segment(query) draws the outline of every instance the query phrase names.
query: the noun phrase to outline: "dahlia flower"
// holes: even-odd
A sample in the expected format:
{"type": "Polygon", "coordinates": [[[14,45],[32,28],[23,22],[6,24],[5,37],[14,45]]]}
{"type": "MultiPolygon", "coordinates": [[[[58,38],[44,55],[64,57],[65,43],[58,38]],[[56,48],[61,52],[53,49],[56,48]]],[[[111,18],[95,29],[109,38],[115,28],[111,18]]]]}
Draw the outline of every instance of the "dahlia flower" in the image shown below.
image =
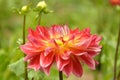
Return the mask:
{"type": "Polygon", "coordinates": [[[120,0],[110,0],[110,2],[113,6],[120,5],[120,0]]]}
{"type": "Polygon", "coordinates": [[[72,73],[77,76],[82,76],[83,72],[82,65],[84,62],[89,68],[94,70],[96,65],[96,61],[94,59],[95,56],[99,54],[101,50],[101,46],[99,44],[101,40],[101,37],[96,35],[92,35],[89,28],[87,28],[81,31],[78,28],[73,30],[68,28],[68,26],[66,25],[60,26],[62,25],[53,25],[53,26],[49,28],[45,27],[37,26],[36,30],[29,29],[28,38],[28,42],[26,42],[26,44],[20,46],[20,49],[26,54],[25,61],[29,61],[28,68],[33,68],[31,69],[37,70],[41,69],[48,75],[49,75],[50,69],[53,63],[56,63],[58,70],[64,72],[65,75],[68,76],[72,73]]]}

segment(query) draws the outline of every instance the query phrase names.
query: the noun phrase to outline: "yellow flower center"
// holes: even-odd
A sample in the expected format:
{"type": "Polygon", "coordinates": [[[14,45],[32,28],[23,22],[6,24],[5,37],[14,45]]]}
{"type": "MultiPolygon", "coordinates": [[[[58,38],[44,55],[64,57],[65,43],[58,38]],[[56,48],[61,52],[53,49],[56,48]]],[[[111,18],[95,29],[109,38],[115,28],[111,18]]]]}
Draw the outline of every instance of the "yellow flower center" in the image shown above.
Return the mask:
{"type": "Polygon", "coordinates": [[[59,44],[60,48],[62,46],[64,46],[64,44],[61,40],[57,39],[59,40],[55,40],[58,46],[59,44]]]}

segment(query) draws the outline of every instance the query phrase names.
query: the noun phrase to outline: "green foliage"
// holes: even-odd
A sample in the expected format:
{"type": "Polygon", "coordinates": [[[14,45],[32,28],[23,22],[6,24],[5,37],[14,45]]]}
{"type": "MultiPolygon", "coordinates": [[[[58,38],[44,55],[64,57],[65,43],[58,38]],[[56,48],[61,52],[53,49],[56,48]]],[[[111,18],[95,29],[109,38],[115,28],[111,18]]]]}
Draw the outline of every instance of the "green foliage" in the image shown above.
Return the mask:
{"type": "Polygon", "coordinates": [[[9,65],[9,69],[13,72],[18,76],[22,75],[24,72],[24,62],[22,57],[21,59],[9,65]]]}
{"type": "Polygon", "coordinates": [[[48,76],[47,76],[42,72],[44,71],[39,71],[29,70],[29,75],[28,73],[29,80],[32,80],[30,79],[34,78],[34,80],[58,80],[58,76],[57,78],[58,75],[59,77],[57,69],[55,69],[57,68],[53,66],[51,69],[50,75],[48,76]]]}

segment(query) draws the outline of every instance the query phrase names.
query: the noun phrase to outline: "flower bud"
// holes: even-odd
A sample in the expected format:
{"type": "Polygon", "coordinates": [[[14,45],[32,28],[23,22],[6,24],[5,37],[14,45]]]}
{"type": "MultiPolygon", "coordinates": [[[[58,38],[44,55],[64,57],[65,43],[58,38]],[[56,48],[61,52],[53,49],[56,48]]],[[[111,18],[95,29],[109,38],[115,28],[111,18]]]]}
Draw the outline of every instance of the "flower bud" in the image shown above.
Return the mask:
{"type": "Polygon", "coordinates": [[[41,1],[37,4],[36,8],[41,9],[45,9],[47,7],[47,3],[46,5],[45,1],[41,1]]]}
{"type": "Polygon", "coordinates": [[[25,7],[24,5],[21,9],[21,14],[25,14],[29,11],[29,7],[25,5],[25,7]]]}

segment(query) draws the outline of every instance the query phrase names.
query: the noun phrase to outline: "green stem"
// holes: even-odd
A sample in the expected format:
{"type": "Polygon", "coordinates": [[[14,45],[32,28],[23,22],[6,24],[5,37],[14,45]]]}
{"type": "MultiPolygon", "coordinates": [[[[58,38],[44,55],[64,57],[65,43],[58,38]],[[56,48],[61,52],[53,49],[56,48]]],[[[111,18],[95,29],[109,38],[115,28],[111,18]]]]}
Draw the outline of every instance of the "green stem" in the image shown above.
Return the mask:
{"type": "Polygon", "coordinates": [[[59,80],[63,80],[63,78],[62,71],[59,71],[59,80]]]}
{"type": "Polygon", "coordinates": [[[38,24],[39,26],[40,24],[42,15],[42,11],[40,11],[38,15],[39,15],[38,24]]]}
{"type": "Polygon", "coordinates": [[[117,68],[117,64],[118,52],[120,41],[120,23],[119,25],[118,38],[117,42],[115,55],[114,62],[114,76],[113,80],[116,80],[116,74],[117,68]]]}
{"type": "Polygon", "coordinates": [[[24,15],[23,26],[23,44],[25,44],[25,29],[26,19],[26,15],[24,15]]]}
{"type": "MultiPolygon", "coordinates": [[[[23,26],[23,44],[25,44],[25,31],[26,19],[26,15],[24,15],[23,26]]],[[[28,80],[28,76],[27,67],[27,62],[25,62],[24,65],[25,65],[24,68],[24,72],[25,76],[24,74],[24,80],[28,80]]],[[[25,53],[24,56],[26,56],[25,53]]]]}

